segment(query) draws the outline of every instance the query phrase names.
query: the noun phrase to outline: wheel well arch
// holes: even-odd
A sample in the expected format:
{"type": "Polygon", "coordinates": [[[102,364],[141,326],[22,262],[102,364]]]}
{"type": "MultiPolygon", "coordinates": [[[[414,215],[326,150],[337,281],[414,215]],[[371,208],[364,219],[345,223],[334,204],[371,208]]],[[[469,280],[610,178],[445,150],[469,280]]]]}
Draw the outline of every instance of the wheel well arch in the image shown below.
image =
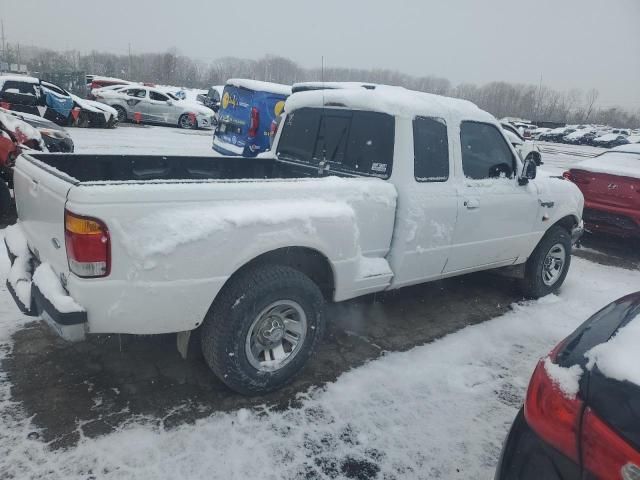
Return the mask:
{"type": "Polygon", "coordinates": [[[333,268],[327,257],[319,251],[312,248],[295,246],[296,247],[285,247],[272,250],[261,254],[246,262],[231,275],[225,283],[225,286],[236,276],[246,271],[259,265],[271,264],[288,266],[297,269],[309,277],[320,289],[326,300],[332,300],[335,287],[335,278],[333,268]]]}
{"type": "Polygon", "coordinates": [[[570,235],[573,228],[579,224],[579,220],[576,216],[572,215],[568,215],[563,217],[555,222],[552,226],[559,226],[565,229],[570,235]]]}

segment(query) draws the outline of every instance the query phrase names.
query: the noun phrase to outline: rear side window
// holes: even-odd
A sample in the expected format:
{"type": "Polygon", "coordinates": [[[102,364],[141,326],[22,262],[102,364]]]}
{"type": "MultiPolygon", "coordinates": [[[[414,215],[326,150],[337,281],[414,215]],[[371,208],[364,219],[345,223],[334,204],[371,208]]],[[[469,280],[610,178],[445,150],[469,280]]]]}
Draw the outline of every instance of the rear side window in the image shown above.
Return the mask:
{"type": "Polygon", "coordinates": [[[330,170],[386,178],[391,174],[394,144],[395,121],[393,117],[385,113],[332,109],[302,108],[287,115],[279,143],[277,153],[280,158],[296,160],[315,164],[325,160],[330,166],[330,170]]]}
{"type": "Polygon", "coordinates": [[[6,81],[3,87],[3,91],[9,91],[13,93],[24,95],[28,95],[37,96],[38,92],[37,93],[36,85],[32,83],[15,81],[6,81]]]}
{"type": "Polygon", "coordinates": [[[145,98],[146,96],[146,90],[142,89],[130,89],[126,91],[127,95],[132,97],[141,98],[145,98]]]}
{"type": "Polygon", "coordinates": [[[449,177],[449,156],[447,130],[446,124],[444,120],[438,118],[420,117],[416,117],[413,122],[414,144],[414,173],[416,181],[421,182],[445,182],[449,177]]]}
{"type": "Polygon", "coordinates": [[[158,92],[153,91],[149,91],[149,95],[151,100],[160,101],[165,102],[169,100],[169,97],[165,96],[165,95],[158,92]]]}
{"type": "Polygon", "coordinates": [[[303,108],[291,113],[286,116],[285,123],[278,146],[277,155],[282,158],[306,162],[310,162],[314,152],[320,119],[320,110],[308,108],[303,108]]]}
{"type": "Polygon", "coordinates": [[[472,179],[503,178],[513,178],[515,167],[514,158],[505,138],[495,125],[478,122],[462,121],[460,129],[463,170],[465,177],[472,179]]]}

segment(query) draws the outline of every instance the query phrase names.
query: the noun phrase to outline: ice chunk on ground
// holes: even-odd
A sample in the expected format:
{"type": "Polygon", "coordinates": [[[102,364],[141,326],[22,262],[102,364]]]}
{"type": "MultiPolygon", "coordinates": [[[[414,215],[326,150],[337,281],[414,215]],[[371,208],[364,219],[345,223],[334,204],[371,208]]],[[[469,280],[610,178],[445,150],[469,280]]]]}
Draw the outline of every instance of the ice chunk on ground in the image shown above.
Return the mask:
{"type": "Polygon", "coordinates": [[[621,381],[627,381],[640,386],[640,315],[638,315],[625,326],[621,328],[614,336],[605,343],[595,346],[585,354],[588,360],[587,368],[591,370],[595,365],[606,376],[613,379],[621,381]]]}

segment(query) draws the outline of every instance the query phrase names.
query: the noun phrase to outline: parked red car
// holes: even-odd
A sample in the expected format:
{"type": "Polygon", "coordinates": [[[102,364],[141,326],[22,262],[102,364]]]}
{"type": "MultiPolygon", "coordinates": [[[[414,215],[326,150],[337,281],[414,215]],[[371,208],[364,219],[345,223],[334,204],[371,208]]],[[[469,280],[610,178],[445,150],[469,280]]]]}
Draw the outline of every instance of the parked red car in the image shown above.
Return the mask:
{"type": "Polygon", "coordinates": [[[624,145],[608,151],[598,156],[580,163],[562,175],[576,184],[582,192],[585,198],[585,206],[583,217],[587,229],[593,231],[599,231],[625,237],[640,237],[640,145],[624,145]]]}
{"type": "Polygon", "coordinates": [[[10,213],[12,206],[10,191],[13,179],[13,167],[15,160],[25,148],[37,150],[47,150],[40,134],[37,130],[30,125],[16,117],[8,113],[0,112],[0,217],[4,217],[10,213]]]}

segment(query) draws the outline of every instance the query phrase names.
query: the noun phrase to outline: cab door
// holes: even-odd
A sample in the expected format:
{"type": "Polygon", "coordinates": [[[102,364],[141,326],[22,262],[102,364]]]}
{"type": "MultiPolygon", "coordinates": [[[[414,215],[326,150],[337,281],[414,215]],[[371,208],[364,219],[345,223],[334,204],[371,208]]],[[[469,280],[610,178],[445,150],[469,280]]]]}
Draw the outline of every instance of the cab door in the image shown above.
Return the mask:
{"type": "Polygon", "coordinates": [[[458,216],[450,255],[444,273],[451,273],[512,264],[520,257],[529,255],[539,235],[533,231],[540,208],[537,189],[533,181],[521,186],[517,178],[517,164],[514,154],[501,131],[493,124],[464,120],[460,125],[460,139],[462,167],[458,184],[458,216]]]}
{"type": "Polygon", "coordinates": [[[159,123],[164,123],[175,124],[178,122],[177,107],[174,106],[170,97],[160,92],[150,90],[149,93],[148,108],[150,120],[151,121],[159,123]]]}
{"type": "MultiPolygon", "coordinates": [[[[398,189],[398,202],[396,223],[390,261],[394,273],[393,286],[397,287],[420,283],[441,275],[449,258],[457,217],[457,190],[454,173],[453,155],[454,151],[449,139],[448,125],[444,119],[432,117],[417,117],[412,120],[413,140],[413,161],[409,159],[396,162],[394,174],[402,175],[404,188],[398,189]]],[[[408,143],[403,140],[399,144],[408,143]]]]}
{"type": "Polygon", "coordinates": [[[139,112],[141,121],[153,121],[151,114],[147,88],[131,88],[124,91],[127,97],[125,101],[127,106],[128,117],[135,120],[136,116],[139,112]]]}

